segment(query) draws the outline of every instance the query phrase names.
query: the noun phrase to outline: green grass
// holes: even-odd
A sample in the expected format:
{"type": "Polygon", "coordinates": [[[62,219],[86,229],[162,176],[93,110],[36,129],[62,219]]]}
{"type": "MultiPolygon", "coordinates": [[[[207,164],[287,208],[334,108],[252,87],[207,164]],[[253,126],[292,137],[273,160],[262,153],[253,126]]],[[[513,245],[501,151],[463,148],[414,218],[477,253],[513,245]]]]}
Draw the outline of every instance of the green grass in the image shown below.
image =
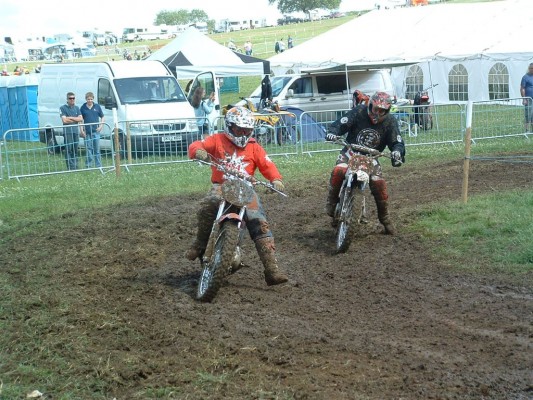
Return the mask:
{"type": "Polygon", "coordinates": [[[413,229],[419,229],[426,238],[437,239],[440,245],[434,250],[439,258],[456,267],[481,272],[494,270],[511,274],[527,272],[533,270],[533,247],[531,247],[531,238],[533,234],[533,191],[512,191],[512,192],[478,196],[473,197],[465,204],[455,202],[444,204],[434,205],[425,210],[420,212],[417,219],[413,225],[413,229]]]}

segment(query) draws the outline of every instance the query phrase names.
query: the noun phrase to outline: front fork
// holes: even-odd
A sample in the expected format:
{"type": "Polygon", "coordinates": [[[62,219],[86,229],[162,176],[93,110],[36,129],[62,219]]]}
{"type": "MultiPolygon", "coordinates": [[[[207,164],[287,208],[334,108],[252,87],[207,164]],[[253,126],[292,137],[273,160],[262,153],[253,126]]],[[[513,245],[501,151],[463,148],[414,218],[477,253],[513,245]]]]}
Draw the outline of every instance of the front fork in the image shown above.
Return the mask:
{"type": "Polygon", "coordinates": [[[212,228],[203,258],[203,262],[209,262],[213,254],[213,253],[220,229],[223,223],[228,220],[237,220],[238,222],[239,241],[235,251],[234,259],[232,263],[232,268],[235,269],[241,264],[241,252],[240,245],[243,239],[245,231],[244,229],[244,217],[246,210],[246,206],[240,207],[238,213],[230,212],[228,204],[224,199],[220,203],[215,220],[214,220],[212,228]]]}
{"type": "Polygon", "coordinates": [[[360,224],[368,224],[366,195],[368,191],[366,190],[369,186],[368,182],[364,182],[354,179],[354,172],[348,172],[345,177],[339,195],[339,201],[337,204],[335,212],[336,219],[340,222],[346,219],[346,212],[351,201],[355,201],[354,198],[357,193],[361,193],[361,204],[358,208],[360,212],[358,220],[360,224]]]}

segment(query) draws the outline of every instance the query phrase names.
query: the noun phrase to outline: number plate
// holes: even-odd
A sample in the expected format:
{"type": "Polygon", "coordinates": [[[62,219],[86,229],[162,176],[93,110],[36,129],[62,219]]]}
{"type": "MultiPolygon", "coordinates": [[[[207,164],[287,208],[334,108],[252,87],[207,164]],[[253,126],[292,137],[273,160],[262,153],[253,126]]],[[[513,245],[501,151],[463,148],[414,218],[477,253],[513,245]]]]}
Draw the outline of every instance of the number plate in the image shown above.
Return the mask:
{"type": "Polygon", "coordinates": [[[182,140],[182,136],[180,135],[173,135],[171,136],[163,136],[161,137],[161,141],[164,142],[181,141],[182,140]]]}

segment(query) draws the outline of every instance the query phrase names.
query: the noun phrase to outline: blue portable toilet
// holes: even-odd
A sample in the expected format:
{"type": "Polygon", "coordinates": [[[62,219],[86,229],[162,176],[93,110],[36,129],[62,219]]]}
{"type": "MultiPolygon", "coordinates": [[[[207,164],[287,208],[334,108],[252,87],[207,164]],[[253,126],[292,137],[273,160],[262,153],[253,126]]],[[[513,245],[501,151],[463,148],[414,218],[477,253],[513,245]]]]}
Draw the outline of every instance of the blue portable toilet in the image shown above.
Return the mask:
{"type": "Polygon", "coordinates": [[[0,141],[3,137],[3,135],[7,130],[11,129],[10,114],[10,109],[8,95],[8,85],[10,78],[9,76],[1,76],[0,79],[0,141]]]}
{"type": "MultiPolygon", "coordinates": [[[[10,109],[10,125],[12,130],[13,129],[38,128],[37,102],[38,80],[37,75],[28,74],[27,75],[15,76],[11,77],[8,86],[8,98],[10,109]]],[[[10,139],[24,141],[39,141],[38,129],[33,130],[14,132],[10,139]]]]}

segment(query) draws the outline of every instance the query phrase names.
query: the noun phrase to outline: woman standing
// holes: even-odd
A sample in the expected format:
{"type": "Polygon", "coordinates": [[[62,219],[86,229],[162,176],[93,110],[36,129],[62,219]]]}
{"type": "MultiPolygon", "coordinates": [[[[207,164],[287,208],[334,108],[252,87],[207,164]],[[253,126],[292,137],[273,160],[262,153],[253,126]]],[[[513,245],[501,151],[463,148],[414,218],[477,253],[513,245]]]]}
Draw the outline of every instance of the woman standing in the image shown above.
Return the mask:
{"type": "Polygon", "coordinates": [[[207,100],[203,100],[205,93],[205,89],[199,85],[195,90],[192,98],[191,103],[194,109],[195,115],[197,119],[198,128],[203,137],[204,137],[210,134],[209,120],[205,117],[212,112],[214,107],[215,94],[216,93],[212,92],[207,100]]]}

